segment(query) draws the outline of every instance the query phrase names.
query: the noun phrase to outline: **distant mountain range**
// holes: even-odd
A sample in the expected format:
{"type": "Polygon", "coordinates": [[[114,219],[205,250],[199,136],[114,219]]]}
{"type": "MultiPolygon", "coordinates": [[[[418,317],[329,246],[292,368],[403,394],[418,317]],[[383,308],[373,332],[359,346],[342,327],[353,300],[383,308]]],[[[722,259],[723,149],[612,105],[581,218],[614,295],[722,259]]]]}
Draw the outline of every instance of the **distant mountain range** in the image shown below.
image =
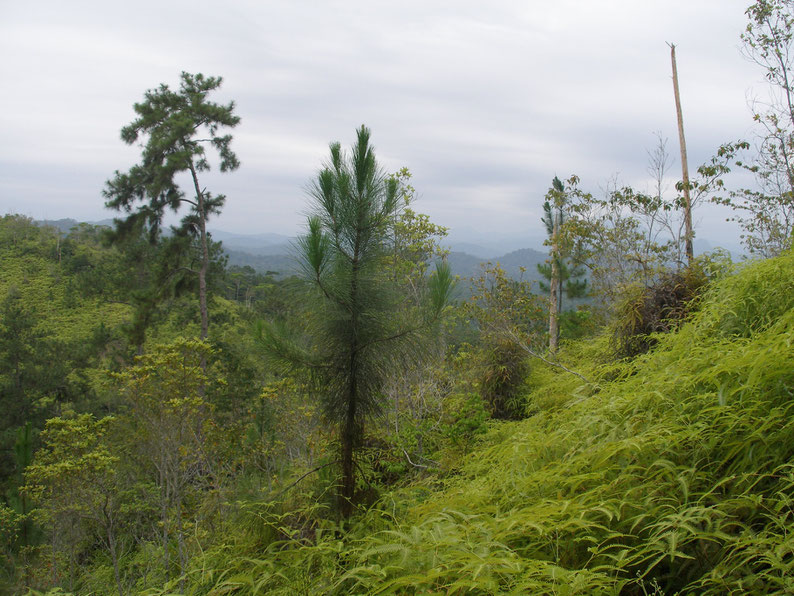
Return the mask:
{"type": "Polygon", "coordinates": [[[239,252],[246,252],[252,255],[285,255],[290,253],[294,242],[294,238],[275,233],[243,234],[232,233],[220,230],[210,230],[213,240],[222,242],[224,247],[228,250],[239,252]]]}
{"type": "MultiPolygon", "coordinates": [[[[547,251],[530,248],[519,248],[521,240],[515,237],[494,239],[486,237],[472,230],[463,230],[450,235],[445,241],[450,250],[448,261],[453,272],[463,278],[476,276],[485,262],[498,263],[510,277],[531,280],[541,279],[536,267],[548,258],[547,251]]],[[[222,243],[229,260],[229,265],[249,266],[261,273],[271,272],[281,277],[295,274],[299,268],[295,254],[295,238],[275,233],[240,234],[218,230],[209,230],[213,239],[222,243]]],[[[38,224],[52,226],[66,233],[80,222],[73,219],[39,220],[38,224]]],[[[695,239],[696,254],[713,249],[712,244],[706,239],[695,239]]],[[[88,223],[107,226],[113,225],[112,219],[88,223]]],[[[541,245],[542,240],[528,238],[526,242],[541,245]]],[[[732,245],[730,249],[736,259],[741,254],[732,245]]]]}
{"type": "MultiPolygon", "coordinates": [[[[242,235],[213,230],[212,235],[213,239],[222,241],[231,265],[250,266],[259,272],[277,272],[282,275],[289,275],[299,270],[295,254],[295,239],[277,234],[242,235]]],[[[503,254],[490,252],[487,248],[480,245],[462,242],[451,244],[448,262],[454,274],[466,278],[475,276],[484,262],[498,263],[511,277],[518,278],[521,274],[521,266],[527,270],[524,274],[525,279],[539,279],[536,265],[545,261],[547,257],[546,253],[534,249],[524,248],[503,254]],[[499,256],[488,257],[491,253],[499,256]]]]}
{"type": "Polygon", "coordinates": [[[63,218],[65,219],[51,220],[37,220],[33,223],[40,226],[47,226],[55,228],[62,232],[67,233],[74,227],[82,223],[86,223],[90,225],[101,226],[107,226],[109,227],[113,225],[113,219],[107,219],[99,221],[87,222],[82,222],[69,218],[63,218]]]}

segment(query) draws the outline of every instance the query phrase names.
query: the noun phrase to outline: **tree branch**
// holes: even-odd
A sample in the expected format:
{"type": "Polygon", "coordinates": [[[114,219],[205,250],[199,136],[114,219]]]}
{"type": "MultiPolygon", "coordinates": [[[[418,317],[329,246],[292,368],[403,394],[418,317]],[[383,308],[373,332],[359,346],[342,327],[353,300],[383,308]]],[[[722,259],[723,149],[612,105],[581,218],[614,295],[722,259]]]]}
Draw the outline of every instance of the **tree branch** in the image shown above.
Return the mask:
{"type": "Polygon", "coordinates": [[[509,337],[515,341],[518,346],[530,355],[538,359],[551,366],[556,367],[579,378],[589,385],[593,383],[579,373],[568,368],[560,363],[549,360],[533,350],[524,342],[511,330],[507,329],[502,329],[509,337]]]}
{"type": "MultiPolygon", "coordinates": [[[[417,468],[422,469],[429,469],[431,466],[417,463],[413,462],[410,457],[406,450],[403,448],[402,450],[409,464],[417,468]]],[[[440,467],[438,463],[428,459],[421,458],[435,465],[431,467],[437,468],[440,467]]]]}
{"type": "Polygon", "coordinates": [[[321,470],[331,465],[337,464],[341,460],[336,460],[327,463],[317,467],[310,471],[305,473],[295,481],[278,493],[274,498],[277,499],[281,497],[282,495],[295,486],[308,476],[321,470]]]}

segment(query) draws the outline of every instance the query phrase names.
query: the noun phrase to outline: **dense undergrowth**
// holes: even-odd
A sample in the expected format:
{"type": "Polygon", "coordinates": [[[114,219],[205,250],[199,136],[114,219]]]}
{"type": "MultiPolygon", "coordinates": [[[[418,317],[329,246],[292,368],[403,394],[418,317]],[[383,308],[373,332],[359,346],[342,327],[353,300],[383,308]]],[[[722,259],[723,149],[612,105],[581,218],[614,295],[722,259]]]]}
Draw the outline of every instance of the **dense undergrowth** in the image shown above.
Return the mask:
{"type": "MultiPolygon", "coordinates": [[[[388,495],[344,529],[324,520],[322,506],[296,499],[287,507],[246,501],[225,529],[225,541],[195,559],[185,589],[192,594],[432,594],[513,594],[790,593],[794,588],[794,463],[794,344],[794,254],[752,264],[712,285],[699,310],[677,332],[661,336],[652,352],[631,361],[607,363],[602,359],[606,339],[568,346],[565,357],[579,362],[579,369],[592,383],[586,386],[574,376],[538,369],[530,380],[532,417],[520,422],[496,422],[458,471],[443,479],[424,480],[388,495]]],[[[176,583],[157,593],[178,589],[176,583]]]]}

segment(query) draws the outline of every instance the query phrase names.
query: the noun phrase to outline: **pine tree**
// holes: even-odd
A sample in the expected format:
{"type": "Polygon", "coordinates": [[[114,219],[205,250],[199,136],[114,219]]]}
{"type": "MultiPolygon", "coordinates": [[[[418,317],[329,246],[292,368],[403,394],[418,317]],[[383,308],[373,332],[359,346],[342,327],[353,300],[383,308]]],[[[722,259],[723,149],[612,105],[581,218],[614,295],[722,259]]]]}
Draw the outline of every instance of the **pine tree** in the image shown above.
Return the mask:
{"type": "Polygon", "coordinates": [[[587,279],[582,279],[586,270],[572,258],[571,249],[561,236],[561,229],[565,221],[565,206],[567,198],[563,183],[555,176],[543,205],[544,213],[542,220],[546,228],[551,248],[549,261],[537,265],[538,271],[549,283],[540,282],[541,289],[550,294],[549,331],[549,351],[556,352],[559,339],[560,320],[563,315],[563,294],[570,299],[583,298],[587,292],[587,279]]]}
{"type": "Polygon", "coordinates": [[[338,426],[342,475],[339,505],[343,518],[351,516],[355,493],[355,451],[361,444],[365,420],[379,414],[383,406],[383,387],[390,375],[411,364],[429,344],[427,332],[439,318],[448,301],[452,285],[452,277],[447,265],[438,265],[435,273],[428,278],[420,300],[409,307],[405,302],[410,300],[386,263],[393,252],[389,245],[393,218],[400,210],[400,196],[397,178],[387,177],[378,165],[370,141],[370,131],[363,125],[357,132],[357,139],[349,155],[343,152],[339,143],[331,143],[329,160],[311,187],[314,210],[308,221],[308,234],[300,240],[303,274],[311,293],[306,322],[310,346],[301,346],[270,327],[265,327],[263,341],[270,354],[287,367],[307,366],[317,380],[326,419],[338,426]]]}
{"type": "Polygon", "coordinates": [[[206,277],[210,264],[210,247],[206,227],[207,218],[220,212],[226,196],[211,194],[199,184],[199,173],[210,170],[206,147],[208,143],[216,150],[220,159],[219,168],[221,172],[232,171],[239,167],[239,161],[231,149],[231,135],[218,135],[220,127],[235,127],[241,119],[234,114],[234,102],[222,105],[207,100],[207,95],[221,86],[222,78],[182,72],[179,91],[172,91],[165,83],[156,89],[147,91],[143,102],[133,105],[138,118],[121,130],[121,137],[125,143],[132,144],[144,137],[141,162],[125,173],[115,172],[114,178],[108,181],[103,192],[107,207],[130,214],[125,218],[116,220],[116,237],[133,236],[145,231],[153,244],[161,240],[162,221],[167,209],[176,212],[186,205],[188,209],[179,227],[172,230],[171,248],[190,249],[191,240],[198,240],[200,254],[198,271],[193,271],[198,277],[201,322],[201,339],[206,338],[208,326],[207,291],[206,277]],[[188,199],[176,180],[177,175],[188,172],[192,185],[192,197],[188,199]]]}

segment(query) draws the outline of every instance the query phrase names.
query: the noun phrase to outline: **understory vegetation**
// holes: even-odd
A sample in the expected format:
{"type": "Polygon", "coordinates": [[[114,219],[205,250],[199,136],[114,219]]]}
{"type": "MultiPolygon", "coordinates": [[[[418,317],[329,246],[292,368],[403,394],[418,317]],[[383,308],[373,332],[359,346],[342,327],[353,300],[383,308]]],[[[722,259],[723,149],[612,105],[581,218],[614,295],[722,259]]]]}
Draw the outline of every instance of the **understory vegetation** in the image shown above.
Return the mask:
{"type": "Polygon", "coordinates": [[[541,366],[528,378],[527,404],[537,412],[525,421],[490,423],[471,453],[445,475],[426,478],[384,494],[377,503],[343,529],[329,519],[310,491],[285,503],[251,501],[241,505],[223,535],[232,539],[205,551],[189,570],[189,593],[339,593],[532,593],[536,594],[785,593],[793,589],[794,545],[791,541],[794,439],[793,402],[794,256],[789,254],[727,275],[709,289],[698,312],[676,332],[660,336],[652,352],[631,361],[603,362],[607,338],[569,344],[563,357],[576,360],[592,383],[541,366]]]}
{"type": "MultiPolygon", "coordinates": [[[[791,542],[794,440],[791,406],[794,389],[794,254],[735,267],[725,261],[711,262],[707,282],[684,318],[651,334],[647,352],[622,360],[614,354],[614,329],[564,343],[557,361],[575,364],[577,375],[529,356],[521,360],[519,385],[506,377],[522,419],[505,421],[484,398],[494,390],[493,361],[510,367],[498,344],[474,344],[453,316],[449,322],[447,357],[392,382],[393,409],[366,427],[358,454],[355,511],[349,518],[337,515],[337,433],[324,428],[316,404],[299,397],[312,387],[309,377],[265,377],[256,364],[232,353],[219,357],[233,332],[239,342],[252,337],[240,321],[250,307],[226,302],[227,322],[213,347],[195,340],[152,341],[143,360],[123,351],[123,326],[103,339],[105,364],[119,373],[83,372],[93,396],[90,408],[69,399],[69,390],[30,410],[48,420],[37,438],[23,432],[14,435],[17,473],[6,476],[8,505],[0,507],[6,582],[38,589],[54,584],[74,593],[221,594],[517,593],[560,594],[783,593],[793,589],[794,546],[791,542]],[[260,393],[230,391],[258,381],[260,393]]],[[[33,272],[40,281],[9,290],[12,296],[61,295],[58,281],[48,290],[47,267],[33,272]]],[[[6,217],[2,231],[25,229],[29,257],[35,244],[57,240],[46,230],[6,217]]],[[[81,311],[98,308],[89,293],[74,303],[75,314],[47,325],[88,325],[81,311]]],[[[44,342],[48,335],[31,333],[27,341],[44,342]]]]}
{"type": "MultiPolygon", "coordinates": [[[[794,108],[778,105],[754,118],[765,134],[749,161],[736,158],[752,147],[745,141],[727,144],[691,178],[667,193],[665,141],[650,154],[655,191],[610,187],[601,198],[582,189],[579,178],[554,179],[538,209],[547,232],[548,261],[538,267],[539,285],[487,262],[473,278],[459,281],[447,262],[446,229],[418,212],[409,169],[386,172],[376,158],[370,130],[361,125],[348,152],[337,142],[308,190],[312,203],[305,234],[295,241],[295,276],[231,266],[205,225],[226,203],[201,185],[214,157],[221,173],[240,166],[227,130],[240,124],[234,105],[208,101],[223,79],[182,72],[179,91],[163,85],[146,93],[121,139],[141,146],[141,161],[105,184],[106,206],[122,213],[112,227],[81,224],[65,232],[16,214],[0,217],[0,592],[17,595],[479,594],[794,594],[794,253],[791,214],[794,174],[787,157],[794,144],[794,108]],[[725,251],[693,255],[690,209],[707,199],[733,208],[751,258],[735,263],[725,251]],[[728,190],[724,181],[731,167],[745,168],[758,177],[756,189],[728,190]],[[163,228],[164,211],[183,212],[179,227],[163,228]]],[[[794,0],[758,0],[746,13],[745,51],[763,68],[774,91],[791,98],[789,48],[794,37],[794,0]]]]}

